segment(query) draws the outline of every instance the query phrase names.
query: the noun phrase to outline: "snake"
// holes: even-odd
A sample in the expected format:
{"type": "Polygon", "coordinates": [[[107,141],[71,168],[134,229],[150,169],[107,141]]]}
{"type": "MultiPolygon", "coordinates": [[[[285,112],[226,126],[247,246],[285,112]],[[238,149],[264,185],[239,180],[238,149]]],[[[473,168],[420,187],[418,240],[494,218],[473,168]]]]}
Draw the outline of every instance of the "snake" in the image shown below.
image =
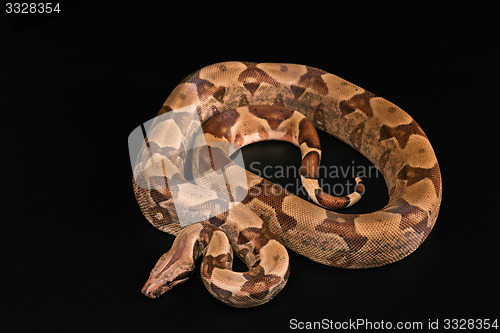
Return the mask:
{"type": "MultiPolygon", "coordinates": [[[[442,197],[442,182],[440,169],[433,147],[423,130],[411,116],[391,102],[328,72],[307,65],[232,61],[213,64],[198,70],[181,81],[173,90],[161,108],[157,118],[190,106],[202,125],[202,135],[207,142],[208,152],[206,159],[185,156],[189,144],[177,138],[193,136],[191,126],[181,119],[166,126],[162,121],[153,122],[143,141],[143,152],[138,158],[139,171],[134,173],[133,188],[139,206],[146,219],[156,228],[176,237],[170,250],[160,257],[141,291],[148,297],[155,298],[192,277],[197,260],[202,256],[200,273],[204,285],[215,298],[229,306],[243,308],[261,305],[271,300],[284,288],[290,273],[288,249],[319,263],[340,268],[357,269],[383,266],[401,260],[416,250],[429,235],[437,219],[442,197]],[[310,200],[306,200],[249,171],[245,171],[245,179],[229,189],[226,208],[196,223],[182,226],[175,196],[180,187],[172,178],[185,179],[186,170],[204,172],[214,166],[215,156],[229,154],[223,149],[217,149],[215,144],[225,143],[233,145],[237,150],[254,142],[277,140],[289,142],[300,148],[301,156],[300,178],[310,200]],[[344,196],[333,196],[322,190],[318,180],[322,150],[317,133],[318,129],[350,145],[376,166],[383,176],[389,193],[389,200],[383,208],[369,213],[350,214],[334,211],[353,205],[361,199],[366,190],[362,180],[356,176],[354,192],[344,196]],[[232,270],[234,255],[245,263],[249,270],[242,272],[232,270]],[[165,173],[168,168],[176,171],[173,176],[165,173]],[[239,194],[240,200],[233,200],[239,194]]],[[[197,212],[218,205],[222,199],[216,195],[178,197],[199,208],[197,212]]],[[[231,178],[233,167],[224,169],[224,176],[231,178]]]]}

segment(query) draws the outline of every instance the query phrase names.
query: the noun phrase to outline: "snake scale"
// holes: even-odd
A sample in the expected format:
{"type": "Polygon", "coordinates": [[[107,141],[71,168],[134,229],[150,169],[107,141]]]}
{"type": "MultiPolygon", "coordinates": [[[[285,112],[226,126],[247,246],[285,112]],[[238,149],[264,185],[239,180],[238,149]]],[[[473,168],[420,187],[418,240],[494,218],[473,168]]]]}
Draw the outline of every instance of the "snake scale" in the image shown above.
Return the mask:
{"type": "MultiPolygon", "coordinates": [[[[302,183],[313,203],[300,198],[259,176],[246,171],[246,195],[241,202],[231,204],[230,209],[201,222],[181,227],[173,202],[173,186],[153,187],[140,184],[168,183],[168,177],[160,172],[142,172],[134,177],[134,192],[143,214],[155,227],[176,237],[171,249],[159,259],[143,289],[143,293],[154,298],[188,279],[194,269],[197,258],[203,256],[200,270],[203,282],[210,293],[225,304],[236,307],[253,307],[269,301],[285,286],[290,272],[287,248],[319,263],[344,268],[370,268],[388,264],[402,259],[414,251],[428,236],[436,221],[442,197],[441,173],[433,148],[420,126],[409,115],[392,103],[338,77],[319,69],[303,65],[287,64],[239,62],[223,62],[204,67],[183,80],[172,92],[160,110],[159,115],[188,106],[194,106],[201,121],[207,143],[230,142],[240,147],[259,141],[281,140],[293,143],[300,148],[302,157],[301,174],[302,183]],[[355,191],[345,197],[336,197],[322,191],[318,183],[318,168],[322,151],[315,129],[320,129],[354,147],[378,168],[383,175],[389,191],[389,201],[383,209],[365,214],[343,214],[330,210],[350,206],[360,199],[365,190],[363,183],[357,177],[355,191]],[[249,267],[247,272],[232,271],[232,261],[235,254],[249,267]]],[[[146,137],[145,147],[156,146],[159,156],[167,159],[169,147],[162,146],[162,138],[175,135],[157,128],[156,134],[146,137]]],[[[140,156],[143,165],[151,163],[152,155],[140,156]]],[[[179,123],[175,132],[185,135],[186,127],[179,123]]],[[[179,162],[172,161],[178,168],[183,169],[179,162]]],[[[203,168],[200,161],[197,168],[203,168]]]]}

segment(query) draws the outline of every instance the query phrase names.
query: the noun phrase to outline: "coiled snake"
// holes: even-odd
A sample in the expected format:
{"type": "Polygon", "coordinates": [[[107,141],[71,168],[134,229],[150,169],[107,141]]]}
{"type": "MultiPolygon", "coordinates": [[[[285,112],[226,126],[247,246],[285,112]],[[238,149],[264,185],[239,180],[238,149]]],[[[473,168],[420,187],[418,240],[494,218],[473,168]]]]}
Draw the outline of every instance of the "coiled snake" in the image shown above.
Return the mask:
{"type": "MultiPolygon", "coordinates": [[[[313,203],[302,199],[250,172],[246,172],[246,182],[242,187],[247,191],[240,203],[231,203],[229,209],[201,222],[181,227],[172,196],[174,189],[165,173],[165,163],[162,172],[144,172],[153,158],[150,153],[139,157],[143,172],[136,172],[134,178],[134,191],[141,210],[149,221],[160,230],[177,236],[171,249],[159,259],[143,289],[143,293],[150,297],[156,297],[189,278],[198,257],[203,255],[201,273],[203,282],[211,294],[224,303],[237,307],[249,307],[262,304],[272,299],[284,286],[290,273],[286,247],[319,263],[344,268],[365,268],[385,265],[402,259],[414,251],[428,236],[437,218],[442,196],[442,187],[440,169],[431,144],[419,125],[406,113],[394,104],[336,76],[321,70],[303,65],[266,63],[224,62],[205,67],[183,80],[169,96],[161,110],[160,115],[188,106],[194,106],[201,122],[207,143],[230,142],[240,147],[262,140],[285,140],[300,147],[302,156],[301,176],[303,185],[313,203]],[[349,206],[359,200],[365,189],[358,177],[355,191],[344,197],[334,197],[322,191],[317,182],[321,151],[315,128],[325,131],[355,148],[372,162],[382,172],[389,191],[389,201],[383,209],[367,214],[341,214],[330,210],[349,206]],[[248,272],[231,271],[233,252],[248,265],[248,272]]],[[[161,158],[168,159],[173,147],[161,143],[164,137],[176,135],[163,131],[159,125],[146,139],[145,146],[154,147],[161,158]]],[[[178,134],[189,135],[184,124],[177,124],[178,134]]],[[[172,159],[172,163],[181,170],[185,167],[172,159]]],[[[200,161],[195,168],[202,168],[200,161]]]]}

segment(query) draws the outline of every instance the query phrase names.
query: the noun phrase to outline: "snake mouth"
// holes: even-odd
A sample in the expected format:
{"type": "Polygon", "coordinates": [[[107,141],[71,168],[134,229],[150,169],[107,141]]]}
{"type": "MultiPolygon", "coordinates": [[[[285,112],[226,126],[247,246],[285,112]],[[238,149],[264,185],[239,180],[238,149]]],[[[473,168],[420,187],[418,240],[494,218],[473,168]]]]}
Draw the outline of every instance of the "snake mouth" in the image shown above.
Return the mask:
{"type": "Polygon", "coordinates": [[[157,298],[177,285],[186,282],[189,278],[188,276],[187,278],[177,279],[173,281],[168,281],[165,283],[160,285],[160,284],[153,282],[147,281],[145,285],[142,290],[142,293],[148,297],[153,299],[157,298]]]}

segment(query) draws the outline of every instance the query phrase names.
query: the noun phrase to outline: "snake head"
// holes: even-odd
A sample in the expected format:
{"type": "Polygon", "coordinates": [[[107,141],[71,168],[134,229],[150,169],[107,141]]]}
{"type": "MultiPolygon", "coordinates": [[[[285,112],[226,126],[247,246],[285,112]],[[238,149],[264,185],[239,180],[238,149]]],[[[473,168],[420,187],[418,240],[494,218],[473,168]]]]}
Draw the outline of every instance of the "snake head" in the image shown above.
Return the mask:
{"type": "Polygon", "coordinates": [[[142,289],[142,293],[151,298],[156,298],[172,288],[178,284],[185,282],[190,278],[195,267],[194,264],[194,260],[188,256],[184,256],[173,248],[160,258],[151,272],[149,278],[142,289]]]}

